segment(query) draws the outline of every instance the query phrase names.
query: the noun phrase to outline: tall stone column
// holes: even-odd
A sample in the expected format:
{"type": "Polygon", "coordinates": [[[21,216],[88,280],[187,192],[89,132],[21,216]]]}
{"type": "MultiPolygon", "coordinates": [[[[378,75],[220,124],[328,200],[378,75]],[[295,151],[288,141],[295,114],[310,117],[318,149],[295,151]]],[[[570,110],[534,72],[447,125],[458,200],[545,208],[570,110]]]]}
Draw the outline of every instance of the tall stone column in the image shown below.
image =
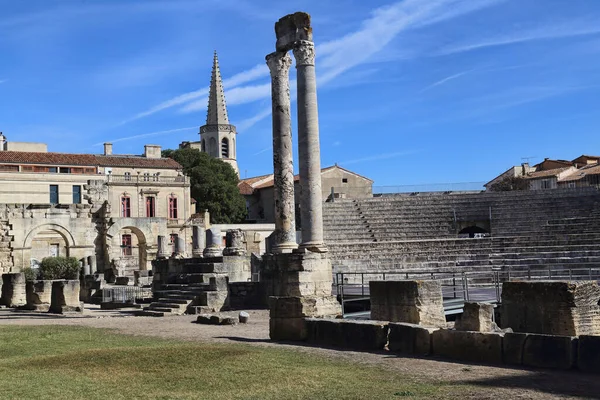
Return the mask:
{"type": "Polygon", "coordinates": [[[293,43],[293,53],[296,61],[297,75],[298,123],[298,130],[300,185],[302,189],[301,200],[301,207],[302,241],[299,248],[317,252],[327,252],[324,240],[323,229],[320,152],[318,114],[316,87],[315,58],[314,42],[306,40],[299,40],[293,43]]]}
{"type": "Polygon", "coordinates": [[[203,256],[203,251],[206,246],[206,238],[205,227],[198,225],[193,225],[192,246],[192,257],[199,258],[203,256]]]}
{"type": "Polygon", "coordinates": [[[270,70],[272,99],[273,147],[274,181],[275,227],[275,242],[272,248],[272,253],[288,253],[298,247],[296,243],[295,224],[293,153],[290,106],[289,70],[292,61],[287,52],[278,51],[267,55],[266,60],[270,70]]]}
{"type": "Polygon", "coordinates": [[[167,248],[168,244],[167,242],[167,238],[163,235],[158,235],[158,245],[157,258],[159,259],[163,259],[168,257],[169,256],[167,248]]]}

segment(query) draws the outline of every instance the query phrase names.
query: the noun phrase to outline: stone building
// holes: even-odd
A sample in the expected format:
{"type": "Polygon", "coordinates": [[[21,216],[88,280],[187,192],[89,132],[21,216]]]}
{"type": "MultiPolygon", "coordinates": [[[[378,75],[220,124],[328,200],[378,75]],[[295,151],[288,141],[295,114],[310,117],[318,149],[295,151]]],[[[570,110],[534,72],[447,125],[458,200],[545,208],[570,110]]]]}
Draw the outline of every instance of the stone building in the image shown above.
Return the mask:
{"type": "Polygon", "coordinates": [[[4,273],[20,270],[31,265],[35,265],[47,256],[73,256],[90,265],[91,272],[112,269],[116,275],[130,275],[135,270],[150,269],[150,261],[156,256],[158,235],[165,235],[173,241],[179,236],[184,236],[186,243],[191,241],[191,212],[189,179],[182,174],[180,165],[172,159],[162,158],[160,146],[146,145],[142,156],[112,154],[112,144],[106,142],[103,154],[73,154],[46,152],[46,145],[21,143],[13,147],[3,135],[0,156],[0,271],[4,273]]]}
{"type": "MultiPolygon", "coordinates": [[[[336,165],[321,169],[321,187],[322,197],[327,201],[331,201],[332,193],[334,198],[368,198],[372,197],[372,189],[373,181],[356,173],[336,165]]],[[[240,192],[245,196],[248,212],[248,219],[251,220],[271,223],[275,221],[274,210],[274,175],[270,174],[251,178],[242,179],[238,185],[240,192]]],[[[302,194],[299,175],[294,175],[294,184],[296,215],[299,216],[300,199],[302,194]]]]}
{"type": "Polygon", "coordinates": [[[539,190],[563,188],[594,187],[600,187],[600,179],[599,156],[582,155],[572,160],[556,160],[545,158],[542,162],[530,167],[528,163],[524,163],[520,166],[514,166],[485,184],[486,190],[493,190],[492,187],[497,183],[510,178],[523,178],[528,182],[529,190],[539,190]]]}
{"type": "Polygon", "coordinates": [[[214,56],[209,94],[206,124],[199,128],[200,141],[192,142],[183,142],[178,146],[181,148],[191,147],[206,153],[213,157],[221,159],[232,166],[239,177],[239,171],[237,163],[236,140],[237,131],[235,126],[230,124],[227,111],[223,85],[217,55],[215,51],[214,56]]]}

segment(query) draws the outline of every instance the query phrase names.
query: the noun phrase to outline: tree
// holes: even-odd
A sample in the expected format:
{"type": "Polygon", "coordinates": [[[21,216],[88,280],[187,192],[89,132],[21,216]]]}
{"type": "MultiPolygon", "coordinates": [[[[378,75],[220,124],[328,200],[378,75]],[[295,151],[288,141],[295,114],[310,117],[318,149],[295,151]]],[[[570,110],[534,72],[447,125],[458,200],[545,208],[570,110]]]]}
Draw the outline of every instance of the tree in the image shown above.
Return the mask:
{"type": "Polygon", "coordinates": [[[525,190],[529,190],[529,181],[525,178],[516,176],[518,177],[507,177],[498,182],[491,185],[490,190],[498,192],[499,191],[506,191],[525,190]]]}
{"type": "Polygon", "coordinates": [[[162,152],[162,156],[174,159],[183,166],[183,172],[190,177],[191,189],[191,195],[196,201],[196,210],[201,211],[208,209],[213,223],[239,223],[244,221],[246,217],[246,210],[245,199],[240,193],[237,186],[239,181],[238,177],[231,165],[198,150],[191,148],[184,148],[175,150],[167,149],[162,152]]]}

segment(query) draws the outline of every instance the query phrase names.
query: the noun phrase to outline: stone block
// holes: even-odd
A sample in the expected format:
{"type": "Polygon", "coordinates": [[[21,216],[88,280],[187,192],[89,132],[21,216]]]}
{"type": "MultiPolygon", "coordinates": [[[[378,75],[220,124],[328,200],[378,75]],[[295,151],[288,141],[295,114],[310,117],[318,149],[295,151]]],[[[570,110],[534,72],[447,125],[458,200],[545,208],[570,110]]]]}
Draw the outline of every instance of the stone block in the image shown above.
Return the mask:
{"type": "Polygon", "coordinates": [[[300,318],[311,317],[334,316],[341,315],[341,307],[336,298],[332,296],[327,297],[307,296],[302,297],[269,297],[270,318],[300,318]]]}
{"type": "Polygon", "coordinates": [[[524,333],[505,333],[502,344],[503,358],[504,363],[511,365],[522,365],[523,361],[523,351],[525,343],[526,338],[528,334],[524,333]]]}
{"type": "Polygon", "coordinates": [[[511,328],[516,332],[524,332],[565,336],[592,335],[600,335],[600,288],[596,281],[511,281],[503,283],[502,300],[502,326],[511,328]]]}
{"type": "Polygon", "coordinates": [[[432,332],[432,350],[434,355],[448,358],[456,360],[482,363],[497,364],[502,363],[502,334],[466,331],[460,331],[445,329],[442,329],[432,332]]]}
{"type": "Polygon", "coordinates": [[[35,305],[48,304],[48,306],[51,302],[52,284],[52,280],[39,280],[35,281],[30,281],[26,282],[27,304],[28,307],[32,307],[35,305]]]}
{"type": "Polygon", "coordinates": [[[306,331],[307,335],[306,340],[310,343],[314,344],[358,350],[383,350],[387,342],[388,327],[386,322],[376,321],[366,321],[318,318],[306,318],[306,331]]]}
{"type": "Polygon", "coordinates": [[[494,306],[491,304],[481,303],[465,302],[462,315],[458,316],[455,325],[455,330],[470,331],[491,332],[495,330],[495,324],[493,321],[494,306]]]}
{"type": "Polygon", "coordinates": [[[578,339],[578,350],[577,365],[578,369],[585,372],[600,373],[600,336],[581,335],[578,339]]]}
{"type": "Polygon", "coordinates": [[[525,339],[522,358],[524,366],[563,369],[570,369],[576,364],[577,354],[577,339],[573,337],[564,336],[533,334],[528,334],[525,339]]]}
{"type": "Polygon", "coordinates": [[[228,307],[228,293],[219,291],[210,291],[206,292],[202,292],[198,297],[200,298],[200,304],[202,304],[208,309],[216,312],[224,310],[228,307]]]}
{"type": "Polygon", "coordinates": [[[303,40],[312,41],[312,31],[310,18],[309,14],[302,12],[295,12],[297,13],[287,15],[283,17],[275,24],[276,40],[276,47],[277,51],[287,51],[291,50],[294,43],[299,40],[303,40]]]}
{"type": "Polygon", "coordinates": [[[238,316],[239,322],[240,323],[244,324],[248,323],[249,318],[249,314],[247,312],[241,311],[238,316]]]}
{"type": "Polygon", "coordinates": [[[200,324],[211,324],[211,319],[212,315],[208,314],[202,314],[198,315],[196,322],[200,324]]]}
{"type": "Polygon", "coordinates": [[[427,328],[416,324],[400,323],[389,322],[389,328],[388,347],[391,352],[396,352],[405,354],[420,355],[427,355],[431,354],[431,334],[438,329],[436,328],[427,328]]]}
{"type": "Polygon", "coordinates": [[[445,327],[446,323],[443,306],[442,289],[439,281],[431,280],[404,280],[400,281],[370,281],[371,319],[395,322],[402,322],[434,327],[445,327]]]}
{"type": "Polygon", "coordinates": [[[284,340],[301,341],[306,339],[306,324],[304,318],[277,318],[271,317],[269,321],[269,335],[272,340],[284,340]]]}
{"type": "Polygon", "coordinates": [[[27,302],[25,277],[23,273],[8,273],[6,274],[2,274],[2,293],[0,299],[0,303],[8,307],[18,307],[26,305],[27,302]]]}
{"type": "Polygon", "coordinates": [[[52,282],[52,287],[51,302],[49,312],[54,313],[60,313],[74,311],[83,311],[83,307],[79,300],[80,294],[80,284],[79,280],[60,280],[52,282]]]}

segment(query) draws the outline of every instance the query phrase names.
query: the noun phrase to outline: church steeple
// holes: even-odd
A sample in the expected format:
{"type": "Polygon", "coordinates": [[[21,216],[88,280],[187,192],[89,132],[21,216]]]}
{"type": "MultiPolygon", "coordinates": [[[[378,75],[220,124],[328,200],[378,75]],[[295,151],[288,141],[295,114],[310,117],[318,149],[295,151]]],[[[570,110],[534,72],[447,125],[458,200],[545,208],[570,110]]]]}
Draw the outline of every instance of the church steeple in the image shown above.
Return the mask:
{"type": "Polygon", "coordinates": [[[211,80],[209,93],[207,115],[206,125],[229,125],[229,121],[227,111],[223,86],[218,59],[216,50],[214,53],[211,80]]]}

